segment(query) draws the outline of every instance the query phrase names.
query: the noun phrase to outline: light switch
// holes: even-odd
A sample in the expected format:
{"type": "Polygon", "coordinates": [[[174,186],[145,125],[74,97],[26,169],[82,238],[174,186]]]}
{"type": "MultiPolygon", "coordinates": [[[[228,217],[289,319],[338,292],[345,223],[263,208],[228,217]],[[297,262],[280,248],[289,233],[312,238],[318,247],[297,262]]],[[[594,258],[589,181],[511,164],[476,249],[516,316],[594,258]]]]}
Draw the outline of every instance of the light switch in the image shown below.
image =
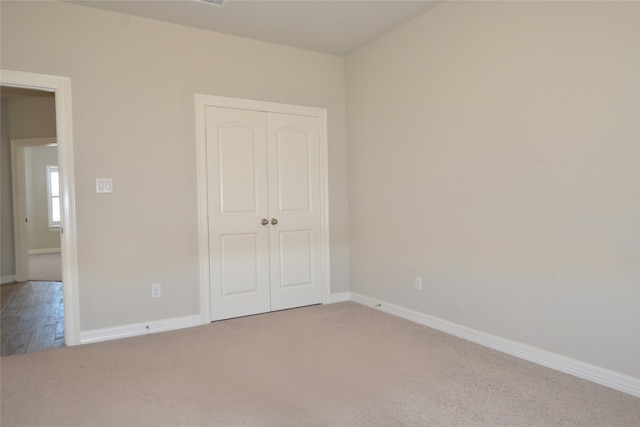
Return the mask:
{"type": "Polygon", "coordinates": [[[99,193],[112,193],[113,189],[112,183],[112,179],[110,178],[97,178],[96,181],[96,192],[99,193]]]}

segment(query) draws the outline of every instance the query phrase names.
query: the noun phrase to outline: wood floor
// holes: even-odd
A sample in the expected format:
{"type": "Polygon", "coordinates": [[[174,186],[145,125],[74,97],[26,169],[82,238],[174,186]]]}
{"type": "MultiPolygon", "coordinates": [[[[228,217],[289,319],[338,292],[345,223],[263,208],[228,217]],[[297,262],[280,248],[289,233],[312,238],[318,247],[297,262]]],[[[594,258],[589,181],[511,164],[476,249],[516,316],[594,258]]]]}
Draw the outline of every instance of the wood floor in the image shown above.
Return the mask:
{"type": "Polygon", "coordinates": [[[64,346],[64,312],[62,282],[29,281],[25,282],[2,285],[0,291],[0,355],[5,356],[64,346]]]}

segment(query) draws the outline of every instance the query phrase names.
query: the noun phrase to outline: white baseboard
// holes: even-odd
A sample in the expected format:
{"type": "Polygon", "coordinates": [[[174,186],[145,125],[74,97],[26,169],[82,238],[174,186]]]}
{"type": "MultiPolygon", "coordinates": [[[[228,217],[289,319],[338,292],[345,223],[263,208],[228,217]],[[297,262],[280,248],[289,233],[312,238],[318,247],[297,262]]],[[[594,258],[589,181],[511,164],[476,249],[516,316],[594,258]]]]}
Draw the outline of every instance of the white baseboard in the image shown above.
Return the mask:
{"type": "Polygon", "coordinates": [[[53,253],[57,253],[61,252],[61,248],[45,248],[43,249],[32,249],[28,251],[29,256],[30,255],[41,254],[53,253]]]}
{"type": "Polygon", "coordinates": [[[351,297],[350,292],[342,292],[344,293],[340,293],[330,294],[325,304],[329,304],[336,303],[350,301],[351,297]]]}
{"type": "Polygon", "coordinates": [[[565,373],[635,396],[640,398],[640,379],[554,353],[521,343],[496,336],[456,324],[433,316],[352,292],[350,294],[351,300],[357,303],[375,308],[379,310],[458,337],[502,352],[555,370],[565,373]]]}
{"type": "Polygon", "coordinates": [[[163,332],[201,325],[201,319],[200,315],[191,315],[182,317],[142,323],[126,325],[117,327],[94,330],[86,331],[80,333],[80,344],[86,344],[96,342],[143,335],[154,333],[163,332]]]}
{"type": "Polygon", "coordinates": [[[0,279],[0,284],[11,283],[15,282],[16,280],[16,275],[10,275],[6,276],[1,276],[0,279]]]}

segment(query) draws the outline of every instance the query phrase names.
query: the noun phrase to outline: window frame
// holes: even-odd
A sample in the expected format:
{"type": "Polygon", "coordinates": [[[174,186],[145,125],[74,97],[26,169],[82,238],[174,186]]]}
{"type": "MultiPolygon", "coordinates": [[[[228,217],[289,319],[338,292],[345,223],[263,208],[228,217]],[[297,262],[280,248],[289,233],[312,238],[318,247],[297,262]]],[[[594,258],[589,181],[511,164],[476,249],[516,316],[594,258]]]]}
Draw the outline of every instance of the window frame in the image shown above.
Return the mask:
{"type": "Polygon", "coordinates": [[[59,169],[58,165],[46,165],[47,191],[48,222],[49,229],[59,229],[61,224],[61,207],[60,180],[59,169]],[[57,176],[57,194],[54,195],[52,191],[52,173],[55,173],[57,176]],[[54,199],[58,199],[58,219],[54,221],[54,216],[53,207],[54,199]]]}

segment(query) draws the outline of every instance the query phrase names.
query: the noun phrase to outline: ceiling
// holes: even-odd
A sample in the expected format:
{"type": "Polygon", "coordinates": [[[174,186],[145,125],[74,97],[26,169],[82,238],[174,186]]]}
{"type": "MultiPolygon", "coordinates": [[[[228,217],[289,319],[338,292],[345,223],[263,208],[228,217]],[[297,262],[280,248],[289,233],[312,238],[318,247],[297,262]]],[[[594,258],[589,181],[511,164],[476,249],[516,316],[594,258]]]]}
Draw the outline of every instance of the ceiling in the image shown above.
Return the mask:
{"type": "Polygon", "coordinates": [[[142,17],[299,48],[335,55],[343,56],[422,14],[446,0],[228,0],[223,7],[205,3],[199,0],[79,0],[72,3],[142,17]]]}

